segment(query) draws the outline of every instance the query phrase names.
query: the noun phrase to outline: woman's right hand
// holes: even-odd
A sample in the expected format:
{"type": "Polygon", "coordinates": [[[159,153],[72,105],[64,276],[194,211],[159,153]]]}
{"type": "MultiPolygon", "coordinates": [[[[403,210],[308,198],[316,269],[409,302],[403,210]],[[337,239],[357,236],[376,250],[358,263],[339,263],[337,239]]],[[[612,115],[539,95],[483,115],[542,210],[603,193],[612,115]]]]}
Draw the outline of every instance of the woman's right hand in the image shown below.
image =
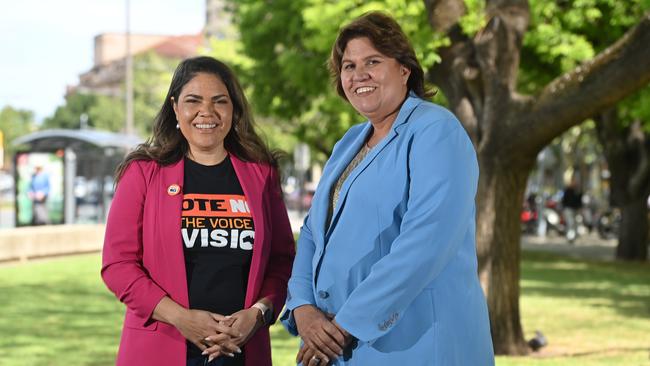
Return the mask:
{"type": "Polygon", "coordinates": [[[231,355],[239,349],[232,339],[241,337],[240,332],[231,327],[232,322],[223,315],[211,313],[207,311],[190,309],[186,309],[167,296],[164,296],[154,309],[152,316],[153,319],[167,323],[175,327],[185,338],[198,347],[201,351],[205,351],[209,347],[213,347],[217,339],[220,343],[220,347],[215,347],[207,352],[211,358],[215,358],[222,354],[231,355]],[[206,338],[216,335],[220,336],[213,341],[206,338]]]}
{"type": "MultiPolygon", "coordinates": [[[[218,342],[220,347],[212,349],[208,354],[212,355],[216,352],[230,356],[235,352],[238,352],[239,348],[232,340],[241,336],[240,332],[230,326],[223,315],[211,313],[207,311],[191,309],[185,309],[180,316],[173,320],[172,324],[185,338],[198,347],[202,351],[218,342]],[[207,337],[216,336],[212,341],[207,337]]],[[[216,354],[213,358],[219,357],[216,354]]]]}
{"type": "Polygon", "coordinates": [[[326,363],[342,355],[346,342],[345,336],[332,322],[326,315],[313,305],[303,305],[294,309],[293,313],[298,330],[303,342],[316,352],[318,356],[324,356],[319,358],[326,363]]]}

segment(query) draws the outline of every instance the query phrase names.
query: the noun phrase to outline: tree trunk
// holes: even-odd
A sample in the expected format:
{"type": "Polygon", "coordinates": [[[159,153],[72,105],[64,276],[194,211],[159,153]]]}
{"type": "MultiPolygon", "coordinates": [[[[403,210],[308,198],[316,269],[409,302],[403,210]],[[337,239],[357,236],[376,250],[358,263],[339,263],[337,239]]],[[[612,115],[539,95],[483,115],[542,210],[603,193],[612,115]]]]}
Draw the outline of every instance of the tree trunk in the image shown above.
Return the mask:
{"type": "Polygon", "coordinates": [[[507,164],[501,165],[492,158],[482,157],[480,167],[480,177],[478,193],[478,207],[477,245],[481,282],[487,295],[494,349],[497,354],[523,355],[528,351],[520,321],[519,300],[520,257],[519,238],[521,232],[519,218],[528,169],[507,164]]]}
{"type": "Polygon", "coordinates": [[[428,69],[428,79],[443,91],[452,110],[460,119],[478,151],[481,178],[479,183],[477,209],[477,253],[479,257],[479,273],[488,301],[495,353],[520,355],[528,352],[520,322],[519,301],[520,250],[520,228],[519,217],[527,177],[539,151],[563,132],[644,86],[650,79],[650,47],[650,14],[616,43],[590,61],[557,78],[535,96],[522,95],[516,91],[520,52],[528,23],[530,10],[528,0],[486,0],[486,24],[476,35],[468,36],[463,32],[460,22],[467,9],[463,0],[424,0],[431,27],[436,31],[447,33],[450,45],[437,49],[442,60],[428,69]]]}
{"type": "Polygon", "coordinates": [[[630,261],[634,260],[643,261],[647,260],[648,256],[648,210],[646,198],[642,198],[621,207],[622,220],[619,235],[619,240],[616,252],[617,259],[630,261]]]}
{"type": "Polygon", "coordinates": [[[611,194],[611,204],[621,208],[622,218],[616,252],[616,258],[622,260],[635,260],[644,261],[648,259],[648,215],[647,198],[650,193],[650,139],[643,130],[640,122],[636,121],[627,127],[623,127],[616,108],[610,108],[598,114],[595,118],[598,137],[603,149],[611,174],[610,184],[611,194]]]}

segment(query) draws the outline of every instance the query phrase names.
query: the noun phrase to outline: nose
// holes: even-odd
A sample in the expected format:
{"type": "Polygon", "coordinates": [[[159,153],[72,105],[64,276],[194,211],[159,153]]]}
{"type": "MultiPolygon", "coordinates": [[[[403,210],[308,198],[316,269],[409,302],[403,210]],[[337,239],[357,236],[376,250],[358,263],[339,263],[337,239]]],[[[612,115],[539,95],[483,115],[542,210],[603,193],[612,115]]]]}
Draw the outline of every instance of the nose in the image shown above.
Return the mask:
{"type": "Polygon", "coordinates": [[[354,68],[353,74],[352,76],[354,81],[363,81],[370,77],[366,70],[364,66],[358,66],[354,68]]]}
{"type": "Polygon", "coordinates": [[[215,115],[217,115],[217,117],[220,117],[218,111],[210,100],[206,100],[208,101],[203,101],[200,106],[198,113],[199,117],[209,117],[215,115]]]}

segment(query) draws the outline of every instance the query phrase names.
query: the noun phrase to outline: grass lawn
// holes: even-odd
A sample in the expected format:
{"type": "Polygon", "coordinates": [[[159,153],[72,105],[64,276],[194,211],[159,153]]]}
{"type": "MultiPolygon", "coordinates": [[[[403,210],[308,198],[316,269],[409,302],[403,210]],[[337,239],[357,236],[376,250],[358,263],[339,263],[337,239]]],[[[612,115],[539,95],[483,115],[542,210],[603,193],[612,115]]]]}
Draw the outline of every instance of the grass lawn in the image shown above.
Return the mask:
{"type": "MultiPolygon", "coordinates": [[[[523,326],[528,338],[537,329],[543,330],[550,344],[539,353],[526,357],[497,357],[497,366],[551,366],[650,365],[650,265],[577,261],[548,254],[525,252],[523,265],[521,309],[523,326]]],[[[99,277],[100,258],[97,254],[44,260],[23,265],[13,264],[0,266],[0,365],[112,365],[117,347],[124,308],[103,285],[99,277]]],[[[283,366],[292,364],[298,342],[277,325],[272,330],[274,365],[283,366]]]]}

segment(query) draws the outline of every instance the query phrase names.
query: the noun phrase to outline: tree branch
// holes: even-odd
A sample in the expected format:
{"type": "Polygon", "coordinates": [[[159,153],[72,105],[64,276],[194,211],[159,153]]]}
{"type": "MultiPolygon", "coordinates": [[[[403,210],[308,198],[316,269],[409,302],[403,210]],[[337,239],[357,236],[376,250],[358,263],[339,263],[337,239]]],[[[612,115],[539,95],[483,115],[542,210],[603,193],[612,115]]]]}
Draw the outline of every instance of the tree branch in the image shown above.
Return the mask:
{"type": "Polygon", "coordinates": [[[482,95],[480,81],[478,77],[478,68],[467,64],[473,59],[471,45],[467,42],[463,42],[438,50],[442,61],[431,66],[428,71],[429,80],[441,88],[450,104],[450,108],[462,123],[476,147],[480,141],[480,132],[478,120],[482,106],[482,95]]]}
{"type": "Polygon", "coordinates": [[[540,149],[561,133],[573,126],[592,116],[638,90],[650,81],[650,13],[644,16],[637,26],[628,31],[620,40],[599,54],[592,60],[557,78],[546,87],[536,99],[529,114],[525,119],[527,134],[530,138],[521,142],[529,148],[540,149]]]}
{"type": "Polygon", "coordinates": [[[504,88],[508,91],[514,91],[519,67],[520,51],[523,43],[523,39],[529,23],[529,11],[528,0],[494,0],[488,2],[487,13],[489,20],[487,24],[476,36],[474,41],[477,51],[477,57],[486,89],[486,95],[495,92],[494,88],[504,88]]]}
{"type": "Polygon", "coordinates": [[[463,0],[424,0],[425,5],[431,26],[434,31],[446,33],[451,42],[450,46],[439,49],[438,52],[442,61],[431,66],[427,71],[429,81],[441,88],[449,102],[452,110],[463,124],[475,146],[478,146],[480,138],[477,113],[477,103],[483,103],[475,98],[481,86],[476,85],[477,75],[477,67],[468,65],[473,58],[473,50],[468,38],[463,32],[458,22],[467,11],[463,0]]]}
{"type": "Polygon", "coordinates": [[[488,1],[487,13],[490,19],[487,25],[473,40],[468,38],[457,23],[461,16],[467,11],[464,5],[452,0],[425,0],[431,25],[436,30],[445,29],[452,43],[449,47],[438,50],[443,62],[432,66],[429,70],[430,80],[441,87],[449,101],[452,109],[462,122],[477,147],[487,143],[488,135],[484,135],[483,131],[491,131],[512,101],[519,65],[519,56],[529,17],[529,9],[527,0],[510,0],[488,1]]]}
{"type": "Polygon", "coordinates": [[[455,25],[456,25],[461,17],[466,14],[467,9],[463,0],[424,0],[425,5],[428,16],[429,22],[434,31],[446,33],[455,25]]]}

